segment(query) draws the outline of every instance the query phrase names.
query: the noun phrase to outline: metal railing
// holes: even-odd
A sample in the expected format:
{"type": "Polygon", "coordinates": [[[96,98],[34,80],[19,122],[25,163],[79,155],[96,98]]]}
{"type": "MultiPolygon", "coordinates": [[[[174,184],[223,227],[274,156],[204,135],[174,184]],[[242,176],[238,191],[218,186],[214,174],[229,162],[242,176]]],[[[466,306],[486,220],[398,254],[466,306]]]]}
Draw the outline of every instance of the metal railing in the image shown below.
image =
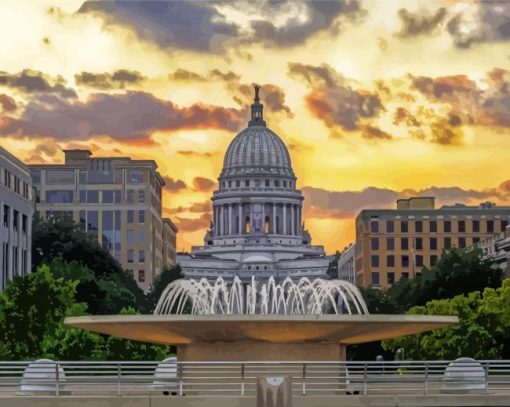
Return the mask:
{"type": "Polygon", "coordinates": [[[39,362],[0,362],[0,394],[35,395],[39,394],[59,396],[64,395],[142,395],[146,394],[255,396],[257,379],[262,376],[290,376],[294,394],[303,396],[356,394],[363,395],[385,394],[428,395],[447,393],[473,393],[510,394],[510,360],[485,360],[474,363],[464,363],[448,368],[450,361],[344,362],[173,362],[162,364],[158,362],[39,362]]]}

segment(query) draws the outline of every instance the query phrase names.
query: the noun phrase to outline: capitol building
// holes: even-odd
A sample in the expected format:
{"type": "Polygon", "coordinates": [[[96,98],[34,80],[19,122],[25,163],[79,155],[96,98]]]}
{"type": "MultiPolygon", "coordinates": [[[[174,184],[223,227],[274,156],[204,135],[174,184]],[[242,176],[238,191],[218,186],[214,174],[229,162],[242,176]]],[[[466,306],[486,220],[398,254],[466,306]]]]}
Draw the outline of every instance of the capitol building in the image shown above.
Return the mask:
{"type": "Polygon", "coordinates": [[[237,276],[242,280],[248,280],[252,277],[266,279],[272,276],[279,280],[288,277],[295,278],[308,277],[313,278],[326,276],[330,258],[325,255],[323,246],[312,246],[310,233],[305,229],[302,210],[303,198],[300,190],[296,189],[296,177],[292,168],[289,152],[280,137],[267,127],[263,117],[263,107],[259,98],[259,87],[255,85],[255,98],[251,108],[251,118],[247,127],[232,140],[225,154],[223,168],[219,177],[219,184],[211,199],[213,203],[213,219],[204,239],[204,245],[192,247],[191,253],[178,256],[185,278],[231,279],[237,276]]]}

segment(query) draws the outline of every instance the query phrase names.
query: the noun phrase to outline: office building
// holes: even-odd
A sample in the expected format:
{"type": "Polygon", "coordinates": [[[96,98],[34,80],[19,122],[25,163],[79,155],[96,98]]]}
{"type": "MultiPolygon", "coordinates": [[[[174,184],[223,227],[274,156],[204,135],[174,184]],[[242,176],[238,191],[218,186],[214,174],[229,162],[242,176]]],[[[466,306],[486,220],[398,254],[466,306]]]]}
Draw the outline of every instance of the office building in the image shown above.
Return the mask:
{"type": "Polygon", "coordinates": [[[162,251],[163,263],[168,266],[176,265],[176,238],[178,229],[175,225],[170,218],[163,218],[163,232],[162,251]]]}
{"type": "Polygon", "coordinates": [[[510,226],[507,226],[505,231],[492,236],[483,240],[476,244],[484,253],[485,255],[493,258],[501,269],[506,277],[510,277],[510,226]]]}
{"type": "Polygon", "coordinates": [[[32,183],[28,168],[25,164],[0,146],[0,267],[0,292],[4,289],[8,280],[17,275],[24,275],[31,270],[32,220],[34,210],[32,196],[32,183]]]}
{"type": "Polygon", "coordinates": [[[66,220],[81,224],[86,231],[94,235],[102,246],[109,251],[120,263],[123,268],[132,271],[141,288],[147,289],[155,277],[166,264],[175,263],[175,239],[165,240],[165,229],[162,217],[162,189],[164,182],[157,170],[157,163],[152,160],[135,160],[125,157],[104,157],[94,158],[89,150],[65,150],[65,164],[45,164],[29,166],[36,193],[36,209],[41,218],[66,220]],[[169,256],[164,258],[165,244],[174,244],[169,256]]]}
{"type": "Polygon", "coordinates": [[[431,197],[415,197],[397,200],[397,209],[372,209],[362,210],[356,219],[356,254],[355,258],[356,274],[356,284],[363,286],[376,286],[387,287],[402,278],[411,278],[418,274],[424,266],[428,268],[434,265],[444,249],[456,247],[467,247],[477,243],[481,240],[505,230],[510,221],[510,206],[501,207],[489,202],[482,203],[478,206],[468,206],[460,204],[435,208],[435,199],[431,197]]]}
{"type": "Polygon", "coordinates": [[[338,278],[344,280],[348,281],[354,285],[356,281],[355,272],[355,244],[351,243],[341,254],[339,259],[337,268],[338,272],[338,278]]]}

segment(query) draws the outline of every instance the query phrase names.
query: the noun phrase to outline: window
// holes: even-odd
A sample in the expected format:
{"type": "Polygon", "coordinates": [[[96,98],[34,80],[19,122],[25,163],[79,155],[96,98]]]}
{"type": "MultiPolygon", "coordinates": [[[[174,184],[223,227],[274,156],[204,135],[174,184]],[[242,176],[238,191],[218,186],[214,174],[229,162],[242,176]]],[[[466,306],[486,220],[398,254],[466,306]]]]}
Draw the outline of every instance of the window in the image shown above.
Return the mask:
{"type": "Polygon", "coordinates": [[[275,187],[279,187],[280,185],[280,181],[279,180],[275,180],[275,187]]]}
{"type": "Polygon", "coordinates": [[[408,238],[401,238],[401,250],[407,250],[409,249],[408,238]]]}
{"type": "Polygon", "coordinates": [[[371,219],[370,224],[370,231],[373,233],[378,233],[379,231],[379,223],[378,219],[371,219]]]}
{"type": "Polygon", "coordinates": [[[416,221],[415,224],[415,229],[416,233],[422,233],[423,231],[423,222],[421,221],[416,221]]]}
{"type": "Polygon", "coordinates": [[[487,232],[494,232],[494,221],[492,220],[487,220],[487,232]]]}
{"type": "Polygon", "coordinates": [[[129,263],[133,263],[134,261],[134,251],[132,250],[128,250],[127,253],[127,262],[129,263]]]}
{"type": "Polygon", "coordinates": [[[416,238],[416,250],[423,250],[423,238],[416,238]]]}
{"type": "Polygon", "coordinates": [[[459,220],[458,223],[458,232],[465,232],[465,221],[461,220],[459,220]]]}
{"type": "Polygon", "coordinates": [[[423,267],[423,256],[421,255],[416,255],[415,258],[416,266],[419,267],[423,267]]]}
{"type": "Polygon", "coordinates": [[[139,231],[139,241],[140,243],[144,243],[145,241],[145,232],[146,231],[143,230],[139,231]]]}
{"type": "Polygon", "coordinates": [[[438,259],[437,255],[431,255],[430,258],[430,265],[433,266],[437,263],[437,259],[438,259]]]}
{"type": "Polygon", "coordinates": [[[389,233],[394,233],[394,221],[392,221],[388,220],[387,222],[386,220],[386,232],[389,233]]]}
{"type": "Polygon", "coordinates": [[[437,238],[431,238],[430,241],[430,249],[433,250],[437,250],[437,238]]]}
{"type": "Polygon", "coordinates": [[[74,170],[46,170],[46,184],[74,184],[74,170]]]}
{"type": "Polygon", "coordinates": [[[132,210],[128,210],[127,213],[127,222],[129,223],[133,223],[134,221],[134,211],[132,210]]]}
{"type": "Polygon", "coordinates": [[[502,220],[501,223],[501,231],[504,232],[505,232],[508,225],[508,221],[506,220],[502,220]]]}
{"type": "Polygon", "coordinates": [[[406,221],[401,221],[401,232],[404,233],[408,233],[408,222],[406,221]]]}
{"type": "Polygon", "coordinates": [[[459,237],[459,247],[461,248],[465,248],[466,246],[466,238],[462,237],[459,237]]]}
{"type": "Polygon", "coordinates": [[[481,238],[475,237],[473,239],[473,244],[475,244],[479,243],[480,239],[481,238]]]}
{"type": "Polygon", "coordinates": [[[377,238],[371,238],[371,249],[374,250],[379,250],[379,239],[377,238]]]}
{"type": "Polygon", "coordinates": [[[128,189],[127,192],[127,203],[131,204],[135,203],[134,199],[135,193],[136,192],[132,189],[128,189]]]}
{"type": "Polygon", "coordinates": [[[270,186],[270,181],[266,179],[265,182],[265,186],[268,187],[270,186]]]}
{"type": "Polygon", "coordinates": [[[372,284],[374,285],[378,285],[379,283],[379,273],[377,272],[372,272],[371,274],[372,280],[372,284]]]}
{"type": "Polygon", "coordinates": [[[98,211],[87,211],[87,231],[91,232],[97,239],[98,229],[98,211]]]}
{"type": "Polygon", "coordinates": [[[395,280],[395,273],[393,272],[388,272],[387,275],[387,284],[394,284],[395,280]]]}
{"type": "Polygon", "coordinates": [[[371,266],[374,267],[379,267],[379,256],[376,255],[372,255],[371,258],[371,266]]]}
{"type": "Polygon", "coordinates": [[[451,221],[444,221],[444,232],[446,233],[450,233],[451,231],[451,221]]]}
{"type": "Polygon", "coordinates": [[[287,186],[287,181],[284,180],[283,183],[283,187],[286,188],[287,186]]]}
{"type": "Polygon", "coordinates": [[[141,183],[145,183],[149,182],[149,175],[147,170],[143,169],[128,169],[127,172],[127,177],[128,183],[133,184],[141,183]]]}
{"type": "Polygon", "coordinates": [[[133,244],[134,242],[134,230],[128,230],[127,233],[127,243],[129,244],[133,244]]]}
{"type": "Polygon", "coordinates": [[[432,233],[436,233],[437,231],[437,221],[433,220],[431,220],[429,224],[431,234],[432,233]]]}
{"type": "Polygon", "coordinates": [[[46,191],[46,201],[49,203],[72,203],[73,201],[73,191],[53,190],[49,190],[51,191],[46,191]]]}
{"type": "Polygon", "coordinates": [[[143,270],[139,270],[138,273],[138,281],[141,282],[145,282],[145,271],[143,270]]]}
{"type": "Polygon", "coordinates": [[[26,215],[23,214],[22,217],[22,232],[25,233],[27,232],[27,219],[28,219],[26,215]]]}
{"type": "Polygon", "coordinates": [[[387,267],[394,267],[395,265],[395,260],[394,255],[388,255],[387,258],[387,267]]]}
{"type": "Polygon", "coordinates": [[[472,224],[473,230],[473,232],[480,232],[480,224],[479,220],[473,220],[472,224]]]}
{"type": "Polygon", "coordinates": [[[144,263],[145,261],[145,251],[143,250],[139,250],[139,255],[138,260],[140,263],[144,263]]]}
{"type": "Polygon", "coordinates": [[[143,210],[139,210],[138,213],[138,222],[140,223],[144,223],[145,221],[145,211],[143,210]]]}
{"type": "Polygon", "coordinates": [[[88,190],[86,195],[87,197],[87,203],[99,203],[99,191],[97,190],[88,190]]]}
{"type": "Polygon", "coordinates": [[[404,267],[409,267],[409,256],[407,255],[402,255],[401,258],[401,266],[404,267]]]}
{"type": "Polygon", "coordinates": [[[33,169],[29,171],[32,179],[33,184],[39,185],[41,182],[41,172],[42,171],[33,169]]]}
{"type": "Polygon", "coordinates": [[[108,190],[104,191],[102,191],[102,202],[105,203],[110,204],[114,203],[114,191],[108,190]]]}
{"type": "Polygon", "coordinates": [[[387,250],[394,250],[394,238],[387,238],[387,250]]]}
{"type": "Polygon", "coordinates": [[[13,228],[16,232],[18,229],[18,223],[19,211],[15,209],[14,208],[13,215],[13,228]]]}
{"type": "Polygon", "coordinates": [[[402,272],[401,277],[403,279],[408,279],[409,277],[409,273],[407,272],[402,272]]]}
{"type": "Polygon", "coordinates": [[[451,238],[447,237],[448,238],[444,238],[444,248],[447,249],[451,249],[451,238]]]}
{"type": "Polygon", "coordinates": [[[249,187],[249,180],[245,180],[245,186],[248,187],[249,187]]]}
{"type": "Polygon", "coordinates": [[[139,190],[138,193],[138,202],[141,203],[145,203],[145,190],[139,190]]]}

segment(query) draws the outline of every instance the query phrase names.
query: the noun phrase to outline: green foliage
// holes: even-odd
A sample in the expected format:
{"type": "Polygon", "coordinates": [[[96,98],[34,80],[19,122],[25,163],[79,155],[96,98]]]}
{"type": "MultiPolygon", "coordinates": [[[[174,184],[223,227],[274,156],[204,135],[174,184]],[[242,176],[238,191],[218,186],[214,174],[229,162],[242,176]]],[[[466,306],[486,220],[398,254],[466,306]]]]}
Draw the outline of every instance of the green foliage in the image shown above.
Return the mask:
{"type": "Polygon", "coordinates": [[[57,221],[48,222],[36,220],[33,224],[33,241],[32,248],[33,270],[37,269],[42,264],[51,264],[51,269],[55,271],[56,275],[68,279],[78,279],[79,283],[76,289],[76,300],[86,302],[88,306],[88,311],[93,314],[117,314],[123,307],[135,307],[144,313],[147,309],[146,299],[143,292],[138,286],[131,273],[124,271],[110,253],[99,245],[94,237],[83,231],[79,224],[57,221]]]}
{"type": "Polygon", "coordinates": [[[453,359],[463,356],[468,357],[489,359],[510,357],[510,293],[510,279],[505,279],[501,288],[485,288],[482,294],[478,292],[473,292],[466,295],[459,295],[449,299],[434,300],[429,302],[424,306],[417,306],[409,310],[408,314],[443,315],[457,315],[460,322],[447,328],[432,331],[417,335],[406,336],[383,342],[383,349],[394,351],[400,347],[404,348],[407,357],[413,359],[453,359]]]}
{"type": "Polygon", "coordinates": [[[338,263],[341,255],[340,251],[337,250],[335,254],[333,259],[330,261],[327,272],[327,275],[329,279],[337,279],[338,277],[338,263]]]}
{"type": "Polygon", "coordinates": [[[167,286],[174,281],[183,278],[181,271],[180,265],[176,265],[174,266],[165,268],[154,280],[147,294],[147,301],[150,312],[153,312],[161,295],[167,286]]]}

